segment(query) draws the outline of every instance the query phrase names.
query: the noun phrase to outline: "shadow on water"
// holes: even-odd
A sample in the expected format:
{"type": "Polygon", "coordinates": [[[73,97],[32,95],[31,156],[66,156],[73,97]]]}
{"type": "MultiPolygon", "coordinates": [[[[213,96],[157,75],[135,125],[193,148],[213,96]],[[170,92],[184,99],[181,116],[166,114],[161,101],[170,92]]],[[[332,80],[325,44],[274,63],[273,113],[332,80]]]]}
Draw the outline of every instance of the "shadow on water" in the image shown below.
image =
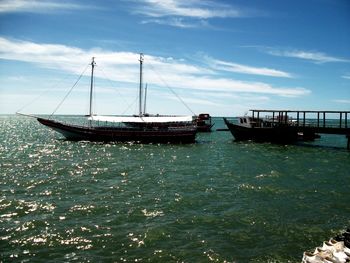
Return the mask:
{"type": "Polygon", "coordinates": [[[350,154],[350,151],[346,149],[346,145],[345,147],[339,146],[322,145],[320,144],[312,144],[304,142],[299,142],[295,144],[296,146],[301,147],[310,148],[321,149],[338,150],[343,150],[345,152],[349,152],[350,154]]]}
{"type": "Polygon", "coordinates": [[[346,147],[346,144],[343,146],[339,144],[337,145],[332,145],[322,144],[322,142],[314,142],[316,141],[310,142],[297,142],[293,144],[278,144],[266,142],[255,142],[251,140],[245,141],[238,141],[232,138],[231,142],[238,145],[245,145],[250,144],[263,145],[278,146],[283,147],[290,146],[294,146],[308,148],[313,149],[311,148],[318,149],[322,149],[337,150],[341,150],[345,152],[350,152],[346,147]]]}

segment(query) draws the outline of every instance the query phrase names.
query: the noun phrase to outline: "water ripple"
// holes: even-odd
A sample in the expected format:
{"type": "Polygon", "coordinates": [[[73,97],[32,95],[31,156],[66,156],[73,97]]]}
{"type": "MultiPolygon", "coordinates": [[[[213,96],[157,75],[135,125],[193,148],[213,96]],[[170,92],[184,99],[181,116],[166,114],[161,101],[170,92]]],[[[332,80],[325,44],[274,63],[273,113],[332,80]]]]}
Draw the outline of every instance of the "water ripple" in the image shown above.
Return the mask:
{"type": "MultiPolygon", "coordinates": [[[[0,116],[0,172],[0,256],[2,261],[33,262],[216,262],[300,262],[303,251],[320,243],[350,225],[349,188],[350,154],[345,150],[326,147],[284,146],[277,145],[233,142],[230,134],[223,132],[198,135],[199,143],[191,145],[153,145],[77,142],[66,141],[32,119],[0,116]]],[[[338,145],[345,143],[342,137],[338,145]]]]}

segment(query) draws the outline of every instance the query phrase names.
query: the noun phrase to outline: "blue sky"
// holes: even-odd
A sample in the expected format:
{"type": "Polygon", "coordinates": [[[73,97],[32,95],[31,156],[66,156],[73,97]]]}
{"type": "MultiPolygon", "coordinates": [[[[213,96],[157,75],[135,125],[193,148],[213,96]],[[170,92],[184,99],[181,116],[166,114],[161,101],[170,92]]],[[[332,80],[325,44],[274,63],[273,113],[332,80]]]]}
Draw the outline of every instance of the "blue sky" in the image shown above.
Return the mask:
{"type": "Polygon", "coordinates": [[[140,52],[145,53],[144,70],[144,82],[148,85],[147,111],[151,113],[174,114],[187,114],[207,112],[215,116],[234,116],[243,114],[251,109],[350,110],[350,0],[271,0],[267,1],[255,0],[248,1],[238,0],[102,0],[98,1],[82,0],[0,0],[0,114],[10,114],[20,110],[24,113],[52,113],[72,87],[80,74],[84,73],[82,79],[72,90],[69,96],[57,110],[58,114],[86,114],[88,110],[89,77],[90,69],[86,67],[94,56],[97,64],[96,72],[94,111],[99,114],[137,114],[138,62],[140,52]],[[174,92],[188,105],[192,112],[175,97],[174,92]]]}

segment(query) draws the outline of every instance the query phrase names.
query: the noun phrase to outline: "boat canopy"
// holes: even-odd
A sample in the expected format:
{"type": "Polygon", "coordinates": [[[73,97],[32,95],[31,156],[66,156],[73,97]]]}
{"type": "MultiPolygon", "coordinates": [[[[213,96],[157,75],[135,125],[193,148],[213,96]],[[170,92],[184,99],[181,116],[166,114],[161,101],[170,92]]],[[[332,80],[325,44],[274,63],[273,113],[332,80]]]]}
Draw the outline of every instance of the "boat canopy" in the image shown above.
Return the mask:
{"type": "Polygon", "coordinates": [[[193,118],[191,115],[185,116],[132,116],[112,116],[94,115],[96,116],[91,116],[87,119],[95,121],[111,122],[128,123],[163,123],[182,122],[192,122],[193,118]]]}

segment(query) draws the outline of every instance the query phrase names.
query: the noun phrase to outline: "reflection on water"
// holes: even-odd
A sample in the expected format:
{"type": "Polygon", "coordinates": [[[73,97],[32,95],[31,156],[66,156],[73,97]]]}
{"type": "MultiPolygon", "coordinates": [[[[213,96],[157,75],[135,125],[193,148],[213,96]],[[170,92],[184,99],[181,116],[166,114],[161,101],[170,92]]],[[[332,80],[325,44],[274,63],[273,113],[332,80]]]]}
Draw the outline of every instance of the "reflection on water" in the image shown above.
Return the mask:
{"type": "MultiPolygon", "coordinates": [[[[303,251],[318,245],[350,225],[349,191],[350,183],[350,153],[346,149],[346,141],[343,137],[327,135],[317,142],[311,143],[312,147],[259,144],[248,142],[233,142],[232,137],[228,132],[216,132],[198,135],[198,143],[191,145],[155,145],[77,142],[63,141],[59,135],[40,125],[35,120],[14,116],[1,116],[0,121],[0,171],[1,194],[0,199],[0,254],[4,262],[15,261],[55,262],[59,261],[148,262],[248,262],[300,262],[303,251]]],[[[222,119],[215,119],[217,127],[223,127],[222,119]]]]}

